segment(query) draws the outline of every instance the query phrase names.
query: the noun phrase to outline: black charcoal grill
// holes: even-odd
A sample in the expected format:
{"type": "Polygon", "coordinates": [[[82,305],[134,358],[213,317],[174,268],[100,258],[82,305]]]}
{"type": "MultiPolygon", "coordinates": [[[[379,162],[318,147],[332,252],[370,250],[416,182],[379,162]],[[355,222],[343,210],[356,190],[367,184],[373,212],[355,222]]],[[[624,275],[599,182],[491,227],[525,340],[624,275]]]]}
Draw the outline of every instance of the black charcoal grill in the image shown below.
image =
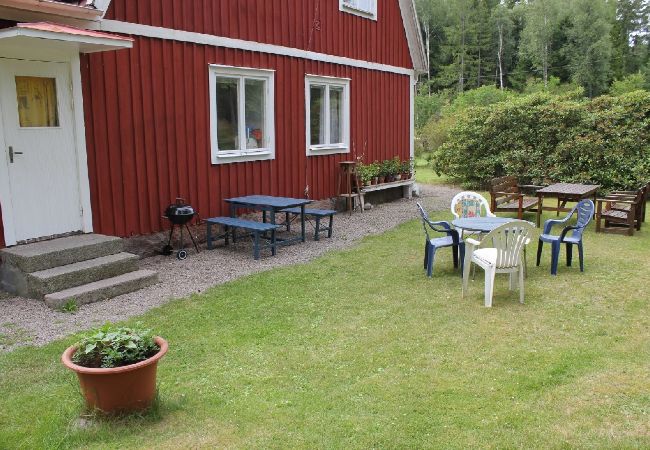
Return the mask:
{"type": "Polygon", "coordinates": [[[181,198],[177,198],[175,203],[168,206],[165,211],[163,217],[170,221],[171,227],[169,238],[167,245],[163,248],[162,253],[165,255],[171,255],[175,250],[171,244],[176,226],[180,231],[180,248],[176,251],[176,255],[179,260],[183,260],[187,258],[188,254],[184,246],[183,228],[186,229],[198,254],[199,248],[188,226],[189,222],[198,214],[191,205],[186,204],[185,200],[181,198]]]}

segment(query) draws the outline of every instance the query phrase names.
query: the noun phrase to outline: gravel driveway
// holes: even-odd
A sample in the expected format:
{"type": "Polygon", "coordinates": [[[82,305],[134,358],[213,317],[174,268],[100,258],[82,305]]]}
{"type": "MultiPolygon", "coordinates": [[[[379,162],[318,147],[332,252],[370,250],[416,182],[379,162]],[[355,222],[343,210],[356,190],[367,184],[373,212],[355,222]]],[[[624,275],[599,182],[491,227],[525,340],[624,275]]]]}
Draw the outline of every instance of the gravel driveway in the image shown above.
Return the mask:
{"type": "MultiPolygon", "coordinates": [[[[379,205],[363,214],[357,212],[350,216],[342,213],[336,216],[334,224],[334,236],[330,239],[324,238],[317,242],[310,239],[303,244],[279,248],[277,257],[264,256],[258,261],[253,260],[249,241],[234,247],[220,247],[213,251],[204,251],[197,255],[192,252],[186,261],[181,262],[172,257],[157,256],[140,261],[140,268],[159,271],[160,283],[137,292],[81,307],[76,313],[63,313],[49,309],[42,301],[10,297],[0,291],[0,351],[9,351],[19,346],[30,345],[39,346],[70,334],[106,323],[120,321],[142,314],[175,298],[182,298],[220,284],[254,273],[311,260],[329,251],[349,247],[365,236],[383,233],[399,224],[417,217],[414,198],[379,205]]],[[[429,211],[447,209],[453,196],[458,190],[451,187],[420,185],[420,200],[429,211]]]]}

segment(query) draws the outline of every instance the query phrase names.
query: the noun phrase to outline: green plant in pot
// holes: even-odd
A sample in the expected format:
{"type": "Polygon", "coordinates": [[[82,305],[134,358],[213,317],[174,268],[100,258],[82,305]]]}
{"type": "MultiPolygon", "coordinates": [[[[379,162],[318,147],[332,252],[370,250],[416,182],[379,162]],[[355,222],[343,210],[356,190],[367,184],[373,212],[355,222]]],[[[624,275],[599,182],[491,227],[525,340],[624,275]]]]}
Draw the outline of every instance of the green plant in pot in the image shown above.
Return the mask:
{"type": "Polygon", "coordinates": [[[372,175],[371,180],[372,184],[375,185],[379,183],[379,176],[381,171],[381,167],[379,163],[379,162],[376,161],[370,164],[370,168],[371,174],[372,175]]]}
{"type": "Polygon", "coordinates": [[[371,165],[367,165],[359,164],[357,167],[357,171],[360,179],[364,186],[368,186],[371,184],[372,176],[372,169],[371,165]]]}
{"type": "Polygon", "coordinates": [[[153,336],[150,330],[136,328],[114,327],[106,324],[104,327],[94,330],[66,350],[62,356],[62,363],[77,374],[88,408],[99,410],[107,414],[126,413],[145,410],[151,405],[156,395],[156,373],[158,361],[164,356],[168,349],[168,343],[160,337],[153,336]]]}
{"type": "Polygon", "coordinates": [[[401,168],[402,178],[403,180],[407,180],[411,178],[412,162],[411,160],[406,160],[401,163],[401,168]]]}
{"type": "Polygon", "coordinates": [[[380,168],[380,173],[379,177],[381,183],[382,181],[381,180],[382,176],[384,180],[383,182],[388,182],[392,181],[393,173],[392,165],[392,161],[390,160],[385,160],[381,163],[380,168]]]}
{"type": "Polygon", "coordinates": [[[393,182],[394,181],[399,181],[401,178],[401,162],[400,158],[396,156],[391,160],[390,161],[390,170],[393,182]]]}

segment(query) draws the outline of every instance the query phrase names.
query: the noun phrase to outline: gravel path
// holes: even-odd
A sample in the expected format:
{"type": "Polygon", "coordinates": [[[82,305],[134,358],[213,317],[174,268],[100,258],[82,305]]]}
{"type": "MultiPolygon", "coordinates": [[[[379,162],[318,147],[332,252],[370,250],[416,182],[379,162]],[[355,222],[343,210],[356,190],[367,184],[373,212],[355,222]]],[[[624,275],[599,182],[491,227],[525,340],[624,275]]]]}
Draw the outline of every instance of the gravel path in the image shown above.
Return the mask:
{"type": "MultiPolygon", "coordinates": [[[[81,307],[75,314],[50,310],[42,301],[20,298],[13,298],[0,292],[0,352],[26,345],[42,345],[75,332],[87,329],[109,322],[117,322],[142,314],[175,298],[182,298],[220,284],[254,273],[311,260],[329,251],[349,247],[365,236],[383,233],[399,224],[417,217],[415,200],[403,200],[379,205],[363,214],[357,212],[352,215],[340,214],[335,217],[333,237],[316,242],[312,239],[303,244],[279,248],[277,257],[264,256],[258,261],[252,260],[251,243],[247,242],[226,248],[220,247],[213,251],[205,251],[197,255],[192,252],[186,261],[181,262],[172,257],[154,257],[140,261],[140,268],[158,271],[161,283],[137,292],[81,307]]],[[[445,210],[456,191],[453,187],[420,185],[420,200],[428,210],[445,210]]]]}

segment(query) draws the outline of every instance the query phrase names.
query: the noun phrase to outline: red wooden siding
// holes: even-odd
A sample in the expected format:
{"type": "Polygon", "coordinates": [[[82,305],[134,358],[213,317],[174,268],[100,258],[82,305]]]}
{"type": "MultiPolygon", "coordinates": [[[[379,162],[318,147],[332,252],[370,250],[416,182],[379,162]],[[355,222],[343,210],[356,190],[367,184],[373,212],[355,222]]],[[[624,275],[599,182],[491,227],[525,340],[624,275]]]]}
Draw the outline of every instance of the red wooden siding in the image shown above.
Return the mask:
{"type": "MultiPolygon", "coordinates": [[[[322,199],[334,196],[337,162],[365,154],[367,161],[386,159],[397,155],[405,159],[410,155],[410,78],[406,76],[260,53],[137,37],[133,50],[96,54],[82,58],[88,156],[95,231],[118,236],[145,234],[160,231],[166,224],[161,218],[162,209],[180,195],[198,208],[202,218],[227,213],[223,198],[257,193],[303,197],[308,186],[311,199],[322,199]],[[275,70],[276,98],[275,102],[276,160],[243,163],[211,166],[210,147],[208,67],[210,63],[275,70]],[[305,73],[351,78],[351,154],[307,157],[305,131],[305,73]]],[[[207,4],[220,2],[183,2],[167,1],[165,9],[171,11],[183,4],[207,4]]],[[[241,0],[244,10],[256,2],[241,0]]],[[[115,1],[117,11],[123,1],[115,1]]]]}
{"type": "Polygon", "coordinates": [[[108,19],[227,37],[295,48],[402,67],[413,67],[404,28],[398,0],[378,0],[378,21],[371,20],[339,11],[339,0],[126,0],[113,0],[107,15],[108,19]]]}

